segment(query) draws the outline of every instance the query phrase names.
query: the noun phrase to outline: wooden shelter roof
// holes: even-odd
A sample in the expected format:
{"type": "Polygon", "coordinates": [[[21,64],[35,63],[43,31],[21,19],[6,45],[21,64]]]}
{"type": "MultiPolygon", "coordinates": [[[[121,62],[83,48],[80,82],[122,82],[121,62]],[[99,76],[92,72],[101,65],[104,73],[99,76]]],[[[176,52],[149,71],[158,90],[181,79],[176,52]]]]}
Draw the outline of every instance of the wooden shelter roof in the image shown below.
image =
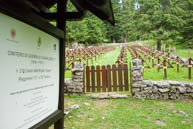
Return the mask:
{"type": "MultiPolygon", "coordinates": [[[[71,0],[71,1],[74,5],[79,11],[87,11],[87,10],[91,12],[102,20],[105,20],[112,24],[114,24],[114,18],[113,11],[112,7],[111,0],[71,0]]],[[[56,4],[57,0],[39,0],[45,7],[50,8],[54,5],[56,4]]],[[[38,1],[36,0],[29,0],[32,1],[38,1]]]]}

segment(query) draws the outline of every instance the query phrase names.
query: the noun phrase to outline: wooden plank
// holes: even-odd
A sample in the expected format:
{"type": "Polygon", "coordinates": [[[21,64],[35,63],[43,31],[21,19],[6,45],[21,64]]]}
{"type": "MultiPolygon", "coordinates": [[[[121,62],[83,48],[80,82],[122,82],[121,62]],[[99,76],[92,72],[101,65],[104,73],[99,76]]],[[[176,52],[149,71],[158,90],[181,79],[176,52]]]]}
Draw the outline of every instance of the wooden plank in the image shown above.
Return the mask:
{"type": "Polygon", "coordinates": [[[131,82],[129,82],[130,92],[132,95],[132,85],[131,87],[132,83],[132,73],[131,66],[132,66],[130,61],[129,65],[129,69],[130,77],[129,81],[131,82]]]}
{"type": "Polygon", "coordinates": [[[108,92],[111,92],[112,91],[111,84],[111,66],[109,65],[107,65],[107,82],[108,92]]]}
{"type": "Polygon", "coordinates": [[[101,83],[100,74],[100,66],[96,66],[97,80],[97,92],[100,92],[101,90],[101,84],[100,81],[101,83]]]}
{"type": "Polygon", "coordinates": [[[92,92],[95,92],[95,67],[93,66],[91,66],[91,76],[92,88],[92,92]]]}
{"type": "MultiPolygon", "coordinates": [[[[67,12],[65,13],[66,17],[67,22],[68,21],[72,21],[77,20],[75,21],[80,20],[81,20],[85,14],[85,11],[80,11],[78,12],[67,12]]],[[[40,13],[41,16],[50,21],[55,21],[57,16],[56,13],[52,13],[48,12],[50,13],[40,13]]]]}
{"type": "Polygon", "coordinates": [[[84,85],[83,89],[83,93],[85,93],[85,63],[83,66],[84,69],[83,74],[83,87],[84,85]]]}
{"type": "Polygon", "coordinates": [[[177,56],[176,62],[177,68],[177,72],[179,72],[179,65],[180,61],[179,60],[179,56],[177,56]]]}
{"type": "Polygon", "coordinates": [[[89,66],[86,66],[86,91],[89,92],[90,92],[90,70],[89,66]]]}
{"type": "Polygon", "coordinates": [[[124,81],[125,91],[128,91],[128,68],[127,64],[124,64],[124,81]]]}
{"type": "Polygon", "coordinates": [[[163,63],[164,67],[163,65],[164,73],[164,79],[167,79],[167,68],[166,64],[166,60],[165,58],[163,63]]]}
{"type": "Polygon", "coordinates": [[[119,87],[119,91],[123,91],[122,82],[122,64],[119,64],[118,67],[118,75],[119,87]]]}
{"type": "Polygon", "coordinates": [[[104,64],[102,67],[102,91],[105,92],[106,92],[106,70],[104,64]]]}
{"type": "MultiPolygon", "coordinates": [[[[35,125],[29,128],[30,129],[48,129],[50,125],[51,126],[54,122],[55,124],[59,119],[63,119],[64,117],[64,113],[60,110],[55,111],[54,113],[50,115],[42,121],[35,125]]],[[[58,129],[60,129],[59,127],[58,129]]]]}
{"type": "Polygon", "coordinates": [[[116,72],[117,70],[116,71],[116,67],[115,63],[112,67],[113,79],[113,91],[117,91],[117,77],[116,74],[117,76],[116,72]]]}
{"type": "MultiPolygon", "coordinates": [[[[64,77],[65,72],[64,74],[65,64],[64,66],[65,59],[65,36],[64,36],[64,39],[62,36],[60,39],[60,82],[59,86],[60,84],[59,91],[59,100],[58,109],[62,111],[63,113],[64,111],[64,83],[65,75],[64,77]]],[[[65,16],[62,12],[66,12],[67,0],[63,1],[65,0],[58,0],[57,3],[57,24],[56,24],[59,29],[63,30],[64,34],[65,35],[67,35],[66,34],[66,21],[65,16]]],[[[58,120],[58,121],[54,123],[54,129],[63,129],[64,125],[64,117],[58,120]]],[[[53,29],[51,32],[54,31],[53,29]]]]}
{"type": "Polygon", "coordinates": [[[188,60],[188,77],[190,81],[191,79],[191,67],[192,67],[191,63],[192,59],[190,57],[188,60]]]}

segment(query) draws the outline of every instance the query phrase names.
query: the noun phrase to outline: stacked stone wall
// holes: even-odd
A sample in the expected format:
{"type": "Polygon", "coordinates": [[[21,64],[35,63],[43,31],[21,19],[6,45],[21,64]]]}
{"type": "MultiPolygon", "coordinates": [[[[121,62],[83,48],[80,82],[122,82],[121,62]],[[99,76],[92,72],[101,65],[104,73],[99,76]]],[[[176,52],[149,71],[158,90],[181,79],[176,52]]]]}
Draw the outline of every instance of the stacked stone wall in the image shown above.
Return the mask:
{"type": "Polygon", "coordinates": [[[155,99],[178,99],[193,98],[193,83],[189,82],[185,82],[171,81],[170,80],[166,81],[155,81],[143,80],[143,69],[141,61],[142,60],[136,59],[133,60],[132,75],[132,95],[137,98],[144,99],[144,98],[155,99]]]}
{"type": "Polygon", "coordinates": [[[79,63],[77,64],[75,64],[74,68],[72,70],[72,79],[65,79],[64,92],[65,93],[83,93],[84,87],[84,82],[83,84],[84,80],[84,73],[83,64],[79,63]]]}

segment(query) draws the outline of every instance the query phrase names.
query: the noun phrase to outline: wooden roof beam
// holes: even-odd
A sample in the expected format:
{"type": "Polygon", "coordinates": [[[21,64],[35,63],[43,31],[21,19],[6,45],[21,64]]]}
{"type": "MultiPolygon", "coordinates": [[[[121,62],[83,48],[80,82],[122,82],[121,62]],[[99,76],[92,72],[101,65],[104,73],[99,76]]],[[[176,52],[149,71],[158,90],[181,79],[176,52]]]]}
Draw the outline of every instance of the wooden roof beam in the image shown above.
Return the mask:
{"type": "MultiPolygon", "coordinates": [[[[81,11],[77,12],[66,12],[65,15],[67,21],[69,21],[82,20],[85,15],[86,11],[81,11]]],[[[45,19],[49,21],[56,21],[57,17],[57,13],[40,13],[41,16],[45,19]]]]}

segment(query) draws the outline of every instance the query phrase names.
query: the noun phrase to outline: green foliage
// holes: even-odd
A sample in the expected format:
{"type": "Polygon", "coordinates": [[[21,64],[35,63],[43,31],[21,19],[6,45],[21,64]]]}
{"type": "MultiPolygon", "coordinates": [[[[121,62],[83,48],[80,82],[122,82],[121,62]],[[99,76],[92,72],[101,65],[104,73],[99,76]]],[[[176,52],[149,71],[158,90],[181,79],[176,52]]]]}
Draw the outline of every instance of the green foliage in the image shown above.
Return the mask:
{"type": "MultiPolygon", "coordinates": [[[[121,0],[123,1],[117,0],[111,0],[112,2],[115,19],[115,26],[111,26],[109,23],[103,22],[91,13],[87,12],[84,19],[80,21],[73,21],[67,22],[67,41],[70,42],[75,41],[79,42],[92,44],[104,42],[121,42],[141,40],[151,40],[151,39],[163,41],[164,43],[171,44],[186,44],[185,46],[189,47],[193,47],[193,38],[192,34],[193,30],[193,0],[121,0]]],[[[75,7],[68,1],[67,11],[76,11],[75,7]]],[[[51,10],[53,12],[57,11],[55,5],[51,10]]]]}

